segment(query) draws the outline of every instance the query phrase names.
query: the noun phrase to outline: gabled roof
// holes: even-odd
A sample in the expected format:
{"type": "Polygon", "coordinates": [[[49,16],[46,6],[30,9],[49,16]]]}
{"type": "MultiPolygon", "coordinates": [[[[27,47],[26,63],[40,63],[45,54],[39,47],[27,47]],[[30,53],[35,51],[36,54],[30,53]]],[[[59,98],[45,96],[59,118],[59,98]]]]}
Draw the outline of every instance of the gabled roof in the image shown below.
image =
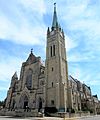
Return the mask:
{"type": "Polygon", "coordinates": [[[41,57],[40,56],[36,57],[33,53],[32,49],[31,48],[31,53],[30,53],[28,58],[27,59],[25,63],[24,61],[22,65],[24,68],[24,66],[38,62],[40,62],[42,65],[41,61],[41,57]]]}
{"type": "Polygon", "coordinates": [[[32,52],[31,50],[31,54],[30,52],[28,59],[25,61],[28,63],[35,63],[37,59],[37,58],[32,52]]]}

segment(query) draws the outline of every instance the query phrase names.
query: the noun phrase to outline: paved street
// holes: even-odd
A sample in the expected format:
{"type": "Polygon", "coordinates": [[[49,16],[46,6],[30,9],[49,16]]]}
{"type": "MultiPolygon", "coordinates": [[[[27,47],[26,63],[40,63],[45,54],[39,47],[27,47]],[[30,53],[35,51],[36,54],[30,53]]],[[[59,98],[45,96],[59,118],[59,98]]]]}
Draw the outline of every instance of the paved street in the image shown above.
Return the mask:
{"type": "Polygon", "coordinates": [[[83,117],[78,120],[100,120],[100,115],[96,116],[84,117],[83,117]]]}
{"type": "Polygon", "coordinates": [[[46,117],[42,118],[41,116],[41,118],[37,117],[33,117],[25,118],[17,118],[19,117],[15,118],[7,116],[0,116],[0,120],[63,120],[63,118],[58,118],[54,117],[50,118],[52,117],[46,117]]]}
{"type": "MultiPolygon", "coordinates": [[[[6,116],[0,116],[0,120],[65,120],[62,118],[53,118],[55,117],[49,118],[50,117],[46,118],[48,117],[42,118],[36,118],[32,117],[28,118],[14,118],[6,116]]],[[[66,118],[66,120],[100,120],[100,116],[89,116],[89,117],[75,118],[68,118],[70,119],[66,118]]]]}

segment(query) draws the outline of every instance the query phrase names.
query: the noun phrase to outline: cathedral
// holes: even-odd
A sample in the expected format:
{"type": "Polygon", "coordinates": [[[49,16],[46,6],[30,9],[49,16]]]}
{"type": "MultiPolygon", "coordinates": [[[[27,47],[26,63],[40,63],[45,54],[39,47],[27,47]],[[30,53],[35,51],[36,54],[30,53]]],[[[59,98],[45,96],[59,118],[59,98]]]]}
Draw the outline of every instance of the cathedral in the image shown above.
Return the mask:
{"type": "Polygon", "coordinates": [[[40,110],[45,109],[45,111],[49,112],[54,110],[54,112],[58,111],[59,112],[70,112],[71,109],[73,111],[71,112],[78,111],[83,111],[85,110],[96,113],[100,113],[100,107],[99,101],[97,95],[92,95],[91,92],[91,88],[85,84],[75,79],[71,76],[68,76],[67,60],[66,56],[65,39],[64,31],[63,30],[60,26],[57,19],[56,5],[54,2],[54,8],[53,19],[51,28],[48,27],[47,31],[46,56],[45,64],[44,66],[41,62],[41,57],[38,56],[38,57],[34,55],[32,49],[26,61],[22,63],[22,65],[20,73],[20,77],[18,80],[17,73],[16,73],[12,76],[11,83],[9,89],[7,93],[7,96],[5,104],[5,108],[11,110],[16,110],[14,109],[21,110],[26,110],[24,109],[28,108],[31,110],[42,111],[40,110]]]}
{"type": "Polygon", "coordinates": [[[10,87],[7,94],[6,103],[6,108],[11,109],[24,109],[28,106],[31,109],[36,109],[39,111],[43,108],[55,108],[58,110],[62,109],[66,109],[68,106],[67,95],[67,91],[66,93],[65,88],[67,88],[68,75],[67,70],[66,50],[65,47],[65,38],[63,30],[60,26],[59,22],[58,24],[56,9],[56,4],[54,4],[54,12],[53,16],[52,27],[47,29],[47,39],[46,50],[46,54],[45,67],[41,62],[41,58],[34,55],[31,49],[31,53],[29,55],[29,56],[26,61],[22,63],[21,71],[20,73],[20,77],[18,80],[17,73],[15,73],[12,77],[10,87]]]}

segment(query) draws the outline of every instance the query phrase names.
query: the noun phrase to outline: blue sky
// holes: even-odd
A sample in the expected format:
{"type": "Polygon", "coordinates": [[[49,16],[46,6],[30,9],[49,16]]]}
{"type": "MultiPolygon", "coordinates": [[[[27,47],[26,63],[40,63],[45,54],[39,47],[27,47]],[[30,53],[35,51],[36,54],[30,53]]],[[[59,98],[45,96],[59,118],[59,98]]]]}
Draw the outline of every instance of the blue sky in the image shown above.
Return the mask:
{"type": "Polygon", "coordinates": [[[53,3],[57,1],[57,12],[58,20],[61,26],[64,30],[66,42],[66,50],[67,54],[68,66],[69,75],[71,75],[75,78],[85,83],[89,86],[90,86],[92,90],[92,94],[98,94],[99,100],[100,98],[100,62],[100,7],[100,0],[58,0],[60,1],[54,0],[0,0],[0,68],[1,66],[0,73],[0,100],[2,100],[6,97],[7,91],[9,87],[11,78],[15,71],[17,71],[18,75],[19,76],[21,64],[26,60],[30,52],[31,48],[33,48],[34,55],[41,56],[43,61],[45,60],[46,35],[47,27],[51,27],[52,23],[53,9],[53,3]]]}

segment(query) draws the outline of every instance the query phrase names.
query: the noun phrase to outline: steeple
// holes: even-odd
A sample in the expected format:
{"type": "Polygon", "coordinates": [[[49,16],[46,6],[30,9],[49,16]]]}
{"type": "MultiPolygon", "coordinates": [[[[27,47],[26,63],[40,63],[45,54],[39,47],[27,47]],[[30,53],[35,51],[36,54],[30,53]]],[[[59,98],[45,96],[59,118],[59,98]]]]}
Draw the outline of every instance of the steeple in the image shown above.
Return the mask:
{"type": "Polygon", "coordinates": [[[15,72],[13,76],[12,76],[10,88],[13,88],[18,80],[17,72],[15,72]]]}
{"type": "Polygon", "coordinates": [[[17,73],[16,71],[12,77],[12,79],[18,79],[17,73]]]}
{"type": "Polygon", "coordinates": [[[56,3],[54,3],[54,9],[52,25],[51,30],[48,27],[47,32],[47,39],[46,56],[46,63],[45,71],[46,83],[46,94],[45,92],[46,100],[46,107],[55,107],[59,110],[58,111],[62,109],[63,107],[66,111],[66,108],[68,108],[67,101],[67,91],[66,93],[65,88],[67,88],[67,82],[68,78],[67,77],[68,75],[66,55],[65,42],[64,33],[62,29],[61,28],[60,24],[58,23],[56,9],[56,3]],[[55,93],[52,95],[50,94],[55,93]],[[48,89],[49,88],[51,89],[48,89]]]}
{"type": "Polygon", "coordinates": [[[52,27],[52,31],[53,29],[58,27],[57,15],[56,10],[56,3],[54,3],[54,11],[53,18],[52,27]]]}

